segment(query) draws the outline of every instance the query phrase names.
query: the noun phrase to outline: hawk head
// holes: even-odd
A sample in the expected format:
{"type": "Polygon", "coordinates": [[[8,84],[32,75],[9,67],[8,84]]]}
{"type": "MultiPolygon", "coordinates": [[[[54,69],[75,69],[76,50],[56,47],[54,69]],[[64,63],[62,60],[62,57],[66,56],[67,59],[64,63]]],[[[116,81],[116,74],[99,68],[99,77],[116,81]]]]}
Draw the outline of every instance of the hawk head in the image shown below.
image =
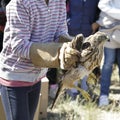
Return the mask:
{"type": "Polygon", "coordinates": [[[107,35],[105,33],[101,32],[98,32],[94,34],[89,36],[90,37],[85,38],[82,45],[81,50],[81,55],[80,64],[84,66],[87,70],[92,70],[96,67],[100,65],[102,57],[103,57],[103,48],[105,41],[108,41],[109,39],[107,35]]]}

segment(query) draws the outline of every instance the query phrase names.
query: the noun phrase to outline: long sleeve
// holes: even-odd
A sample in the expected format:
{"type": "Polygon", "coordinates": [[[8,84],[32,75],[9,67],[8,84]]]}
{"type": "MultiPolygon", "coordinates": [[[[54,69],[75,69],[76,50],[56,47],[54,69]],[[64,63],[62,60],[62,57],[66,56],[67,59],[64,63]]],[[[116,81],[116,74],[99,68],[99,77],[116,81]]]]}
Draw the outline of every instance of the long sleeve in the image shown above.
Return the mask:
{"type": "Polygon", "coordinates": [[[68,34],[67,21],[66,23],[67,18],[66,7],[65,3],[66,5],[66,2],[63,2],[62,6],[60,6],[60,11],[59,24],[56,31],[55,36],[55,40],[59,41],[58,40],[59,36],[62,35],[67,35],[68,34]]]}
{"type": "Polygon", "coordinates": [[[98,6],[100,9],[102,11],[113,18],[116,19],[120,20],[120,0],[100,0],[99,4],[98,5],[98,6]]]}
{"type": "MultiPolygon", "coordinates": [[[[21,2],[16,1],[16,3],[15,1],[13,5],[12,1],[6,8],[7,23],[6,26],[9,26],[10,30],[9,31],[11,32],[8,32],[10,36],[11,44],[10,42],[11,46],[11,47],[13,54],[15,54],[20,57],[27,58],[29,58],[29,49],[31,44],[30,40],[31,34],[29,23],[30,25],[29,15],[30,14],[28,14],[26,9],[24,9],[24,6],[22,2],[20,1],[21,2]]],[[[8,29],[5,29],[5,30],[7,33],[8,29]]],[[[6,32],[5,34],[6,36],[6,32]]]]}

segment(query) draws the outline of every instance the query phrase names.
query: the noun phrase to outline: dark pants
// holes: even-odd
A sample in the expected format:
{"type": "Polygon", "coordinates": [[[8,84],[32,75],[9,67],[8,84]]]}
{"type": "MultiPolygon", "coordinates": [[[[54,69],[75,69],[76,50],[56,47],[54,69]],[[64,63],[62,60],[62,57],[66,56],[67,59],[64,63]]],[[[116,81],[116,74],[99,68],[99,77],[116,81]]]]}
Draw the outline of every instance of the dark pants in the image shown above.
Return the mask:
{"type": "Polygon", "coordinates": [[[56,84],[57,82],[57,68],[49,68],[47,74],[46,75],[49,80],[49,84],[51,85],[52,84],[56,84]]]}
{"type": "Polygon", "coordinates": [[[38,83],[32,86],[28,87],[9,87],[1,86],[1,93],[2,101],[4,108],[6,116],[6,120],[33,120],[33,119],[38,102],[40,90],[40,82],[38,82],[38,83]]]}

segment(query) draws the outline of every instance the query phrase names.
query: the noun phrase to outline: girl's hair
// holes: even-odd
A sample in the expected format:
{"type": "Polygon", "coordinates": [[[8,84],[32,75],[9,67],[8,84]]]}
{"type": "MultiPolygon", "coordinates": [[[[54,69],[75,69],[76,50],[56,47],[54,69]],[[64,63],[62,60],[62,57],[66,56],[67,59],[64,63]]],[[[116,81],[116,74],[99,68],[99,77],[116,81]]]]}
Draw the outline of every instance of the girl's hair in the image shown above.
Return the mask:
{"type": "Polygon", "coordinates": [[[11,0],[0,0],[2,7],[5,8],[6,6],[10,1],[11,0]]]}

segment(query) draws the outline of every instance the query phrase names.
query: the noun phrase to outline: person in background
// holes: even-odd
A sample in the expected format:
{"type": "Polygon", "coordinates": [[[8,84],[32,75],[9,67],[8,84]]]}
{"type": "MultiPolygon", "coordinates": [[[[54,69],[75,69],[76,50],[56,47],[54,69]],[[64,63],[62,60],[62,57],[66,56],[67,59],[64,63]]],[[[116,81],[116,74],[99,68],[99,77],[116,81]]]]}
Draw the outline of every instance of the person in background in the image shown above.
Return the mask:
{"type": "Polygon", "coordinates": [[[0,54],[0,85],[2,102],[3,104],[6,117],[6,120],[33,120],[33,119],[38,102],[41,84],[40,83],[41,79],[46,76],[47,68],[54,68],[69,69],[74,66],[75,66],[79,59],[80,53],[76,50],[71,47],[75,39],[79,40],[79,36],[78,36],[70,42],[62,43],[57,43],[61,37],[68,36],[68,31],[66,21],[66,5],[65,0],[56,0],[58,1],[50,0],[52,1],[46,0],[42,0],[38,1],[34,0],[11,0],[6,7],[6,18],[7,20],[4,31],[3,48],[0,54]]]}
{"type": "MultiPolygon", "coordinates": [[[[92,3],[91,0],[67,0],[67,17],[68,31],[69,35],[74,37],[75,36],[78,34],[82,33],[85,36],[83,37],[87,37],[92,34],[93,34],[97,31],[98,31],[99,26],[96,22],[97,18],[98,19],[100,11],[98,7],[98,4],[99,0],[92,0],[92,3]]],[[[81,83],[81,87],[82,89],[87,90],[88,88],[87,83],[86,85],[87,76],[85,76],[82,81],[81,83]]],[[[70,94],[73,98],[74,99],[78,93],[79,92],[75,89],[70,89],[72,90],[68,90],[68,94],[70,94]]],[[[100,68],[96,68],[96,71],[100,72],[100,68]]],[[[75,83],[76,85],[79,83],[75,83]]]]}
{"type": "Polygon", "coordinates": [[[101,11],[99,18],[100,19],[96,22],[102,27],[100,27],[100,31],[106,32],[110,39],[110,42],[106,42],[104,48],[104,62],[102,67],[100,83],[101,88],[100,89],[99,106],[104,106],[109,104],[109,98],[108,100],[109,94],[109,87],[110,87],[113,64],[116,62],[117,62],[119,70],[119,77],[120,75],[120,1],[118,0],[100,0],[98,6],[101,11]]]}
{"type": "Polygon", "coordinates": [[[2,7],[1,0],[0,1],[0,52],[2,50],[3,38],[3,34],[6,21],[6,17],[4,8],[2,7]]]}

